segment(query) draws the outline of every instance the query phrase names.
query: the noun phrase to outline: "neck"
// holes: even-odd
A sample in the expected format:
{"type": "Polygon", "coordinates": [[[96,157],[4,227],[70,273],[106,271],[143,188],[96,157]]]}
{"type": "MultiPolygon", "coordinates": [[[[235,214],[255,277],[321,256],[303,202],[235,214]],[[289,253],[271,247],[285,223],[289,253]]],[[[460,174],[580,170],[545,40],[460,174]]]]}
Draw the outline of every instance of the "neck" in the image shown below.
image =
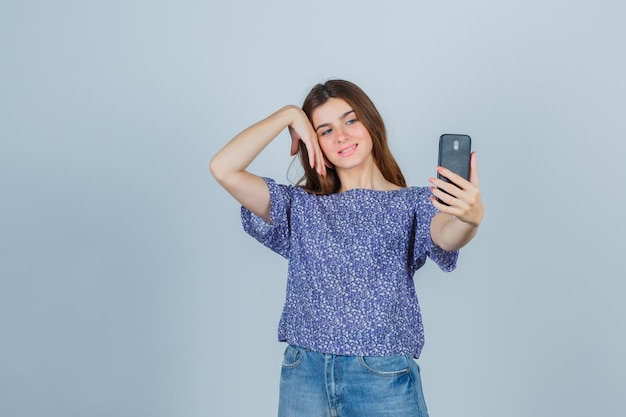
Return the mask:
{"type": "Polygon", "coordinates": [[[339,169],[337,173],[341,182],[340,192],[358,188],[363,189],[379,190],[383,191],[401,188],[385,179],[381,172],[372,159],[367,162],[355,167],[347,169],[339,169]]]}

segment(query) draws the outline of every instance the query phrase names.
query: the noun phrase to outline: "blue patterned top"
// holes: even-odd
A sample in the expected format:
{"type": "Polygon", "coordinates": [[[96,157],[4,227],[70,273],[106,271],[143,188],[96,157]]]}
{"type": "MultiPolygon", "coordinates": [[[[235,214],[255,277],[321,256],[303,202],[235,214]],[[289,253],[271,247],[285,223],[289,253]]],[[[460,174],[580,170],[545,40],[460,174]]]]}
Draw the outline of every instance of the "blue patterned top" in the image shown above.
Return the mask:
{"type": "Polygon", "coordinates": [[[430,223],[437,210],[430,201],[430,190],[426,187],[412,187],[389,191],[354,189],[345,192],[322,196],[308,193],[300,187],[283,185],[266,178],[271,198],[271,224],[242,207],[242,223],[245,231],[269,248],[289,260],[286,299],[279,325],[278,340],[322,353],[373,356],[408,355],[419,357],[424,341],[422,320],[413,280],[414,271],[423,266],[428,255],[444,272],[455,269],[459,252],[447,252],[433,243],[430,236],[430,223]]]}

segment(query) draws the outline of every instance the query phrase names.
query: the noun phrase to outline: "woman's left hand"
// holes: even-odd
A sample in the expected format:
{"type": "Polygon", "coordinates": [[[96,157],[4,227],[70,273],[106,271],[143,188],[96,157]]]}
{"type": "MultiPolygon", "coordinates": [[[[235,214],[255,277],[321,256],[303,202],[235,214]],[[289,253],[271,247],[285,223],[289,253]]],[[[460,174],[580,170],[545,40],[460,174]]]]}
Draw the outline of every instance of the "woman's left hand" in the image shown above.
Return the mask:
{"type": "Polygon", "coordinates": [[[437,172],[452,182],[452,184],[437,178],[430,178],[432,195],[431,199],[434,205],[440,212],[449,214],[454,216],[461,221],[476,227],[480,226],[484,213],[484,209],[480,193],[476,159],[476,155],[473,151],[470,157],[470,176],[469,181],[447,169],[443,167],[437,167],[437,172]],[[437,198],[442,201],[447,204],[442,204],[437,198]]]}

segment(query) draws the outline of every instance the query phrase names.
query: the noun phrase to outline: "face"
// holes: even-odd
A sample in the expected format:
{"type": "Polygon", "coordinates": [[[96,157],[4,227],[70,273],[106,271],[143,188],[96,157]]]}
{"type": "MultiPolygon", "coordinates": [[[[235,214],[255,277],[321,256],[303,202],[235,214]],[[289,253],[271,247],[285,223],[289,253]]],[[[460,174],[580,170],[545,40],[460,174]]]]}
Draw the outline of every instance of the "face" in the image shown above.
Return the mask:
{"type": "Polygon", "coordinates": [[[348,169],[361,166],[366,161],[373,162],[372,150],[373,144],[369,133],[352,108],[346,101],[338,98],[330,98],[327,102],[313,111],[312,116],[313,126],[317,134],[321,149],[328,160],[337,169],[348,169]]]}

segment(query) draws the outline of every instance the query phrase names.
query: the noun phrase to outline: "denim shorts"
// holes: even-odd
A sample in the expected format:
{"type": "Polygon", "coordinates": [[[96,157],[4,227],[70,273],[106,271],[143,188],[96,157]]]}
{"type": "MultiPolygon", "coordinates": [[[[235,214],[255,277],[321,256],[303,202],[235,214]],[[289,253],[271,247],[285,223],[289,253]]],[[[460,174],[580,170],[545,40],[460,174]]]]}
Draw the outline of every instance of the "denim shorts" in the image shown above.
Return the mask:
{"type": "Polygon", "coordinates": [[[393,356],[383,357],[361,356],[344,356],[319,353],[290,345],[285,349],[280,382],[279,417],[429,417],[422,391],[419,367],[411,356],[393,356]]]}

